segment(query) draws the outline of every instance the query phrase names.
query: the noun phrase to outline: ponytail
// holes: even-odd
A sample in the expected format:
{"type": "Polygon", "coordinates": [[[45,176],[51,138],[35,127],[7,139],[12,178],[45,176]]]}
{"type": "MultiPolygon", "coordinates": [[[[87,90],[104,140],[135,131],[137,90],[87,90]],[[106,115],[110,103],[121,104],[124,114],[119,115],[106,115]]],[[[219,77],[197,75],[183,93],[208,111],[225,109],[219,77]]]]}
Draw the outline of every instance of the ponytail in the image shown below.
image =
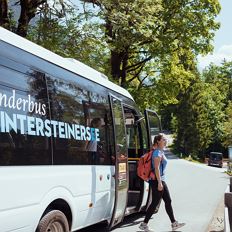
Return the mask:
{"type": "Polygon", "coordinates": [[[159,134],[155,136],[153,141],[153,145],[158,145],[158,141],[159,141],[164,137],[163,134],[159,134]]]}

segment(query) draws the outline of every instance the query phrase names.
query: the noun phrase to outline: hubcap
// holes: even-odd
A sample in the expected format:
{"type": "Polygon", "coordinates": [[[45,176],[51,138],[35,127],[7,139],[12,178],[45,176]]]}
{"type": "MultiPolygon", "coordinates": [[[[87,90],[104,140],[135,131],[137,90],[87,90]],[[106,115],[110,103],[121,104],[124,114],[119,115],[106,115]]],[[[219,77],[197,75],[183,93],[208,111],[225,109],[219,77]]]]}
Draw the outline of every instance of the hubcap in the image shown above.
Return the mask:
{"type": "Polygon", "coordinates": [[[66,232],[63,227],[61,223],[56,221],[57,222],[51,222],[48,227],[47,232],[66,232]]]}

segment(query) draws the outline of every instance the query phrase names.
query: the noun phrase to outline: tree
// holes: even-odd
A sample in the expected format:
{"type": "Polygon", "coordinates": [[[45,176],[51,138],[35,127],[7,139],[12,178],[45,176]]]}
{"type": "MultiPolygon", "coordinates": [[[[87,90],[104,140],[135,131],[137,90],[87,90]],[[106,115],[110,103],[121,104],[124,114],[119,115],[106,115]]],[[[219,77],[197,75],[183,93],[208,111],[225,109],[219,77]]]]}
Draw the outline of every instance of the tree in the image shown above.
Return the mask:
{"type": "Polygon", "coordinates": [[[9,10],[8,1],[6,0],[0,0],[0,26],[2,26],[8,29],[12,29],[14,31],[19,35],[23,37],[27,36],[28,27],[30,22],[32,18],[34,18],[37,12],[38,8],[48,1],[44,0],[21,0],[16,2],[15,5],[19,4],[21,8],[20,13],[19,19],[18,20],[18,24],[16,29],[12,28],[11,22],[12,18],[10,13],[9,10]]]}
{"type": "Polygon", "coordinates": [[[203,75],[205,82],[210,83],[210,84],[215,86],[219,92],[220,96],[222,97],[222,101],[224,104],[223,112],[225,115],[223,122],[222,120],[223,125],[222,130],[222,139],[224,147],[226,147],[232,144],[232,133],[231,122],[232,90],[232,62],[229,62],[223,61],[221,65],[217,66],[212,64],[207,68],[204,70],[203,75]]]}
{"type": "MultiPolygon", "coordinates": [[[[16,19],[16,15],[12,15],[13,11],[9,5],[8,1],[6,0],[0,0],[0,26],[2,26],[14,32],[23,37],[26,37],[28,32],[29,26],[29,24],[34,17],[42,10],[49,8],[53,10],[58,18],[63,17],[64,17],[66,10],[69,6],[69,4],[62,0],[56,0],[48,3],[47,0],[23,0],[15,1],[14,7],[15,5],[20,12],[20,14],[17,25],[14,21],[18,19],[16,19]],[[20,8],[18,7],[16,6],[20,6],[20,8]]],[[[10,2],[13,3],[13,1],[10,2]]]]}
{"type": "Polygon", "coordinates": [[[18,26],[16,32],[19,35],[23,37],[26,37],[30,20],[35,17],[37,10],[38,7],[47,2],[45,1],[47,0],[20,0],[20,4],[21,8],[20,16],[18,22],[18,26]]]}
{"type": "Polygon", "coordinates": [[[8,12],[8,1],[6,0],[0,0],[0,25],[8,29],[9,27],[10,19],[9,21],[8,12]]]}
{"type": "Polygon", "coordinates": [[[131,2],[124,0],[117,1],[113,0],[101,0],[97,1],[83,1],[93,3],[97,2],[101,9],[99,14],[105,22],[105,32],[110,49],[111,54],[110,62],[112,79],[122,86],[127,88],[131,82],[137,79],[139,83],[142,79],[145,83],[146,72],[147,62],[154,61],[161,61],[163,57],[182,48],[189,50],[193,50],[195,54],[208,52],[213,48],[210,44],[214,34],[213,32],[219,26],[214,20],[220,9],[219,1],[188,1],[168,0],[164,1],[158,0],[154,1],[148,0],[138,0],[131,2]]]}
{"type": "Polygon", "coordinates": [[[183,153],[187,155],[191,154],[196,157],[203,159],[206,151],[210,146],[213,147],[217,144],[221,142],[222,136],[222,127],[224,119],[224,114],[223,109],[224,105],[219,90],[213,85],[206,83],[205,84],[202,80],[198,80],[193,83],[186,93],[184,98],[180,102],[177,113],[177,137],[176,144],[178,149],[183,153]]]}
{"type": "Polygon", "coordinates": [[[63,17],[59,18],[56,14],[51,8],[44,8],[40,13],[40,18],[37,22],[35,26],[31,27],[29,31],[28,38],[32,41],[64,57],[76,59],[103,73],[107,74],[108,67],[106,64],[109,57],[109,49],[108,49],[104,39],[102,39],[103,35],[100,28],[100,24],[93,19],[94,15],[90,12],[82,12],[74,8],[74,6],[70,6],[67,10],[67,7],[65,10],[67,17],[63,17]]]}
{"type": "Polygon", "coordinates": [[[223,125],[223,133],[224,131],[223,138],[223,144],[226,148],[227,147],[232,145],[232,101],[230,101],[226,109],[225,113],[226,117],[225,121],[223,125]]]}
{"type": "Polygon", "coordinates": [[[202,75],[204,80],[206,83],[210,83],[216,86],[220,92],[224,97],[224,102],[226,107],[228,104],[228,102],[232,100],[232,62],[229,62],[223,61],[221,65],[219,66],[212,64],[211,64],[204,70],[202,75]]]}

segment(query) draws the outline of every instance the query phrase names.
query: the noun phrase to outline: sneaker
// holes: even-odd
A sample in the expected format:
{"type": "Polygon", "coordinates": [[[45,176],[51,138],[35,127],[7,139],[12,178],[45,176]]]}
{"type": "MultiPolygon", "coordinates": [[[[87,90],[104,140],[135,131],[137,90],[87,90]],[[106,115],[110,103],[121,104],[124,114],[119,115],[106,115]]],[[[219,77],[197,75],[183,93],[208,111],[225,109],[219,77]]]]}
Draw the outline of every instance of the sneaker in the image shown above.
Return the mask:
{"type": "Polygon", "coordinates": [[[175,221],[175,222],[171,224],[172,230],[173,231],[174,231],[179,228],[183,227],[186,223],[180,223],[177,221],[175,221]]]}
{"type": "Polygon", "coordinates": [[[140,229],[146,232],[155,232],[149,228],[147,224],[147,223],[142,222],[139,226],[139,230],[140,229]]]}

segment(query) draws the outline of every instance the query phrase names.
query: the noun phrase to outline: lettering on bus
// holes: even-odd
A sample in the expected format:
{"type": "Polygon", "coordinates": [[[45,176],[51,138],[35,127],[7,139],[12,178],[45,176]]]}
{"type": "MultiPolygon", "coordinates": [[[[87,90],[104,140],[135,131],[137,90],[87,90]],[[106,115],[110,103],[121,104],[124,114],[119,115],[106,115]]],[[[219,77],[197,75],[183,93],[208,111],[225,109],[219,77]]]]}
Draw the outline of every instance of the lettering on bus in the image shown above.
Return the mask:
{"type": "MultiPolygon", "coordinates": [[[[14,113],[11,117],[6,111],[0,110],[0,132],[4,133],[9,132],[12,130],[16,133],[32,135],[33,136],[43,136],[50,137],[52,136],[56,138],[71,139],[91,141],[100,141],[99,129],[97,128],[76,124],[72,124],[65,122],[58,121],[46,119],[44,120],[40,118],[21,114],[14,113]]],[[[26,107],[29,112],[34,112],[42,116],[46,114],[46,105],[38,102],[32,101],[30,95],[28,95],[28,99],[16,98],[15,91],[16,90],[12,90],[12,94],[9,98],[4,94],[0,93],[0,106],[7,108],[13,108],[13,109],[26,111],[26,107]]]]}
{"type": "Polygon", "coordinates": [[[42,104],[39,102],[35,102],[31,100],[31,95],[29,94],[27,95],[27,99],[21,98],[16,98],[15,90],[13,88],[12,93],[13,94],[9,97],[8,98],[6,94],[2,94],[0,91],[0,106],[2,106],[6,108],[21,110],[26,111],[26,110],[31,113],[31,112],[35,112],[37,114],[42,115],[46,115],[46,104],[42,104]]]}

